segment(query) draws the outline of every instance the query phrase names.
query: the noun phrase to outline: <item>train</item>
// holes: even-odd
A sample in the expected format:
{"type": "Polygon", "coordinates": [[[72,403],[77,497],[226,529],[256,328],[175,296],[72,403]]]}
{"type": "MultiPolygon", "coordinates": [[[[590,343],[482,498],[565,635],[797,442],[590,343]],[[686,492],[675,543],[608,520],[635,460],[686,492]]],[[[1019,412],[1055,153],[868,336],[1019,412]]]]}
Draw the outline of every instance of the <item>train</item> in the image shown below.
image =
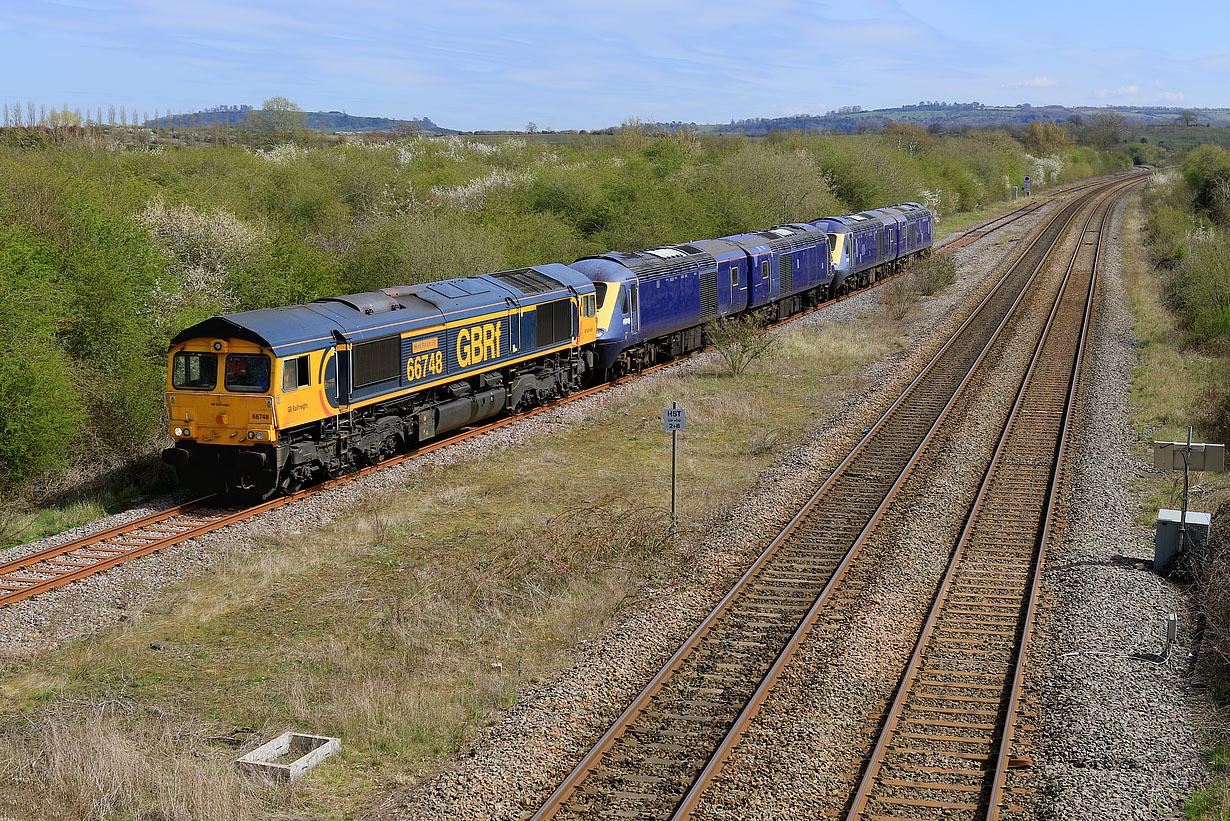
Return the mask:
{"type": "Polygon", "coordinates": [[[780,320],[898,272],[911,258],[929,253],[933,240],[933,215],[923,205],[912,202],[858,213],[633,252],[609,252],[577,260],[321,299],[311,303],[214,316],[175,334],[170,343],[166,397],[172,445],[161,453],[184,487],[252,500],[267,498],[382,461],[449,432],[530,408],[704,347],[710,322],[732,318],[780,320]]]}

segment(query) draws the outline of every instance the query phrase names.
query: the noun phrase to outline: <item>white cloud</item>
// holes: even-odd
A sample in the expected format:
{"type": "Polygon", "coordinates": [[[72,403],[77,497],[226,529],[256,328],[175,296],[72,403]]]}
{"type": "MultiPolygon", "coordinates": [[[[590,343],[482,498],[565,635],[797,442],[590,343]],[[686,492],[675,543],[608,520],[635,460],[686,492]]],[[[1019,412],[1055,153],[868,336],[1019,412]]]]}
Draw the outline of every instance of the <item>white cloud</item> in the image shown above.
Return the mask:
{"type": "Polygon", "coordinates": [[[1124,96],[1137,94],[1139,91],[1139,87],[1135,85],[1128,85],[1113,89],[1102,88],[1094,90],[1093,94],[1098,97],[1104,99],[1114,96],[1124,96]]]}
{"type": "Polygon", "coordinates": [[[1157,96],[1161,99],[1173,102],[1182,102],[1185,98],[1185,94],[1182,92],[1160,92],[1157,96]]]}
{"type": "Polygon", "coordinates": [[[1039,76],[1032,79],[1010,83],[1005,86],[1008,88],[1023,88],[1027,87],[1040,88],[1048,88],[1056,86],[1057,82],[1049,77],[1045,76],[1039,76]]]}

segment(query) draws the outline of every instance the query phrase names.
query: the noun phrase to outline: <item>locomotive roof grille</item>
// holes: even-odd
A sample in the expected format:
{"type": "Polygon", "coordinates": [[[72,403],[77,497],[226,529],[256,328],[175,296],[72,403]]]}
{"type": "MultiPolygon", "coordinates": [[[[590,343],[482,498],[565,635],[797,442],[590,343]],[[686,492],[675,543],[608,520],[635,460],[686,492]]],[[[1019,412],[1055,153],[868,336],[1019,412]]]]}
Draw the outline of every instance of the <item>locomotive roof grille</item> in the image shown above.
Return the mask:
{"type": "Polygon", "coordinates": [[[560,289],[563,285],[559,281],[540,272],[529,268],[491,274],[489,277],[513,286],[527,295],[532,295],[560,289]]]}
{"type": "Polygon", "coordinates": [[[780,226],[757,234],[769,240],[767,244],[772,251],[780,253],[791,253],[816,247],[827,242],[827,236],[825,232],[811,228],[805,230],[793,228],[792,226],[780,226]]]}
{"type": "Polygon", "coordinates": [[[634,273],[642,280],[655,279],[675,275],[693,273],[708,268],[716,268],[716,261],[712,255],[692,245],[681,245],[638,252],[617,252],[601,256],[615,260],[634,273]]]}

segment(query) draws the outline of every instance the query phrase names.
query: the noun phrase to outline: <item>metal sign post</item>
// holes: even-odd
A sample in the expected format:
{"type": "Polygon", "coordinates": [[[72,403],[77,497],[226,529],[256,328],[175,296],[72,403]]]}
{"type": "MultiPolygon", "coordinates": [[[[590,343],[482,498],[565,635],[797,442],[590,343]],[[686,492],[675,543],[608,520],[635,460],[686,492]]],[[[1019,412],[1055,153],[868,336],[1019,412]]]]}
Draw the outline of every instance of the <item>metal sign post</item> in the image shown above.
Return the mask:
{"type": "Polygon", "coordinates": [[[1179,531],[1179,541],[1180,553],[1186,549],[1186,529],[1189,486],[1189,478],[1191,463],[1190,457],[1192,442],[1193,427],[1189,426],[1186,448],[1183,449],[1184,465],[1184,487],[1181,508],[1181,513],[1179,531]]]}
{"type": "Polygon", "coordinates": [[[1029,196],[1031,193],[1031,175],[1023,175],[1023,191],[1024,195],[1029,196]]]}
{"type": "Polygon", "coordinates": [[[672,402],[672,407],[663,410],[663,430],[671,433],[672,442],[671,455],[672,460],[671,475],[671,513],[672,531],[677,525],[677,450],[678,432],[686,428],[686,421],[685,410],[678,407],[678,402],[672,402]]]}

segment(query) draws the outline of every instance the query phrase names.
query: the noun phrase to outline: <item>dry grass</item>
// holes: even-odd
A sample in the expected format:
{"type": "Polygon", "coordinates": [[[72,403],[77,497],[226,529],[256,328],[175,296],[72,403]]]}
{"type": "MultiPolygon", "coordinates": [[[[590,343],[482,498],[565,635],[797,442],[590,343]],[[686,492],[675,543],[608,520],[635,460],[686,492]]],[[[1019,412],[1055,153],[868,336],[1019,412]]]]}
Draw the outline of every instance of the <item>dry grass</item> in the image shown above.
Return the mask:
{"type": "Polygon", "coordinates": [[[6,765],[0,776],[15,791],[38,797],[40,813],[50,816],[105,819],[137,817],[146,821],[194,821],[198,819],[247,819],[260,817],[260,805],[268,800],[286,804],[296,789],[272,787],[240,776],[228,762],[236,753],[230,748],[204,753],[206,733],[194,723],[130,721],[139,707],[118,697],[86,707],[61,705],[54,712],[6,731],[0,746],[6,765]]]}
{"type": "Polygon", "coordinates": [[[368,496],[321,531],[264,539],[253,554],[233,557],[131,614],[128,622],[38,659],[11,658],[0,672],[0,777],[15,785],[2,812],[30,817],[192,818],[204,821],[262,816],[347,817],[359,812],[373,792],[408,779],[455,751],[516,698],[520,689],[572,663],[583,644],[608,628],[648,589],[686,582],[694,564],[693,537],[750,487],[763,469],[849,392],[865,386],[851,375],[903,342],[897,325],[881,320],[776,330],[774,351],[735,379],[719,366],[645,376],[607,397],[579,423],[464,464],[422,473],[401,493],[368,496]],[[238,781],[229,763],[238,752],[203,741],[242,726],[260,728],[262,740],[287,728],[339,736],[343,748],[292,790],[272,791],[238,781]],[[670,537],[664,512],[669,504],[669,438],[661,431],[661,410],[675,400],[688,410],[688,429],[680,436],[680,537],[670,537]],[[122,687],[125,706],[96,713],[80,706],[110,699],[122,687]],[[150,650],[152,641],[167,641],[169,649],[150,650]]]}

